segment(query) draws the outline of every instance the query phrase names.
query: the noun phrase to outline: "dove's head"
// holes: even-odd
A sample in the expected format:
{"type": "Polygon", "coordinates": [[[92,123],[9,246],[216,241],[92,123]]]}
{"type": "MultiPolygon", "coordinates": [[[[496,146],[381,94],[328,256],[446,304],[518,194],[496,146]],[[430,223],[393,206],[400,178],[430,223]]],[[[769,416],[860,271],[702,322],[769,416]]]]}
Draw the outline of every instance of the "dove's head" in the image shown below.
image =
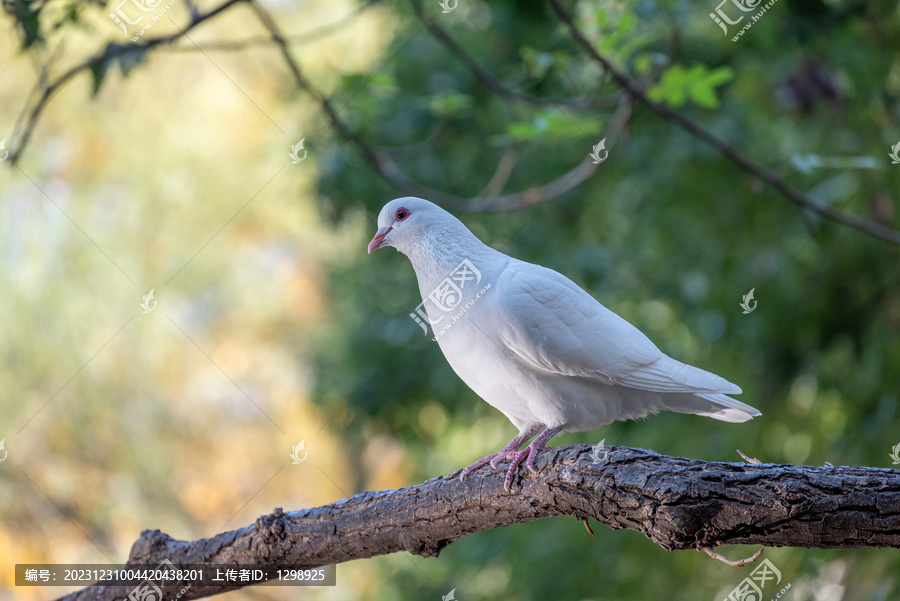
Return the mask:
{"type": "Polygon", "coordinates": [[[410,251],[423,244],[431,243],[436,239],[460,229],[468,234],[468,231],[462,223],[445,210],[426,200],[414,197],[404,197],[392,200],[385,205],[380,212],[377,220],[378,230],[368,246],[369,253],[385,246],[391,246],[409,256],[410,251]]]}

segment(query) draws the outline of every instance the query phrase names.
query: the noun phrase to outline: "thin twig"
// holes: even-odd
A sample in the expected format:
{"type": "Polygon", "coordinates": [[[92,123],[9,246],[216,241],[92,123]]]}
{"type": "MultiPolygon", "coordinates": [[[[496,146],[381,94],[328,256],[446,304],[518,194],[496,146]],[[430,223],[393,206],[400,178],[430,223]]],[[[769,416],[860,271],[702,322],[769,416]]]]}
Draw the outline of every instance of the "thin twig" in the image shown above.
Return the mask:
{"type": "Polygon", "coordinates": [[[754,458],[752,458],[743,453],[740,449],[736,449],[737,452],[747,463],[760,465],[761,463],[758,459],[754,458]]]}
{"type": "Polygon", "coordinates": [[[420,142],[403,146],[375,146],[376,152],[385,153],[395,160],[412,159],[421,158],[422,156],[431,152],[442,144],[451,129],[451,120],[448,118],[443,118],[434,129],[425,139],[420,142]]]}
{"type": "MultiPolygon", "coordinates": [[[[334,21],[312,30],[283,37],[288,45],[301,45],[317,41],[331,35],[337,30],[359,16],[368,9],[381,4],[382,0],[369,0],[342,17],[334,21]]],[[[168,52],[224,51],[238,51],[253,47],[273,45],[274,41],[268,36],[249,38],[242,40],[211,42],[205,43],[200,47],[193,45],[168,46],[161,49],[168,52]]]]}
{"type": "MultiPolygon", "coordinates": [[[[506,211],[530,206],[561,194],[589,178],[599,167],[588,157],[568,172],[546,184],[520,192],[496,197],[462,197],[426,187],[413,182],[401,172],[390,156],[365,142],[342,121],[331,101],[304,76],[298,64],[293,58],[284,36],[268,12],[257,2],[251,0],[250,4],[283,56],[298,86],[306,91],[318,104],[328,117],[337,134],[358,151],[365,162],[384,179],[407,194],[427,198],[445,207],[465,212],[487,212],[506,211]]],[[[631,113],[629,102],[624,101],[610,120],[611,137],[621,130],[631,113]]]]}
{"type": "Polygon", "coordinates": [[[419,18],[437,40],[447,47],[451,54],[465,66],[481,84],[490,90],[503,96],[535,106],[561,106],[579,110],[618,104],[622,99],[615,94],[606,97],[552,98],[544,98],[525,93],[511,88],[485,69],[459,44],[442,28],[435,23],[425,12],[421,0],[413,0],[413,6],[416,13],[419,18]]]}
{"type": "MultiPolygon", "coordinates": [[[[466,198],[423,186],[406,178],[392,161],[384,159],[379,166],[381,175],[388,181],[410,195],[427,198],[444,207],[463,212],[501,212],[519,209],[534,205],[558,196],[571,189],[590,178],[599,167],[588,155],[582,162],[572,169],[548,183],[519,192],[498,196],[479,196],[466,198]]],[[[609,147],[613,146],[620,132],[624,130],[631,113],[631,101],[624,100],[612,117],[608,120],[606,129],[610,132],[607,137],[609,147]]]]}
{"type": "Polygon", "coordinates": [[[588,519],[583,519],[582,521],[588,533],[593,537],[595,537],[595,534],[589,523],[588,519]]]}
{"type": "Polygon", "coordinates": [[[517,163],[519,155],[519,151],[515,146],[509,147],[501,158],[493,175],[482,193],[483,196],[496,196],[500,194],[507,183],[517,163]]]}
{"type": "Polygon", "coordinates": [[[731,560],[721,554],[714,552],[710,547],[701,547],[699,550],[704,552],[711,557],[720,561],[730,566],[740,568],[755,561],[762,554],[764,549],[762,547],[755,553],[751,557],[739,560],[731,560]]]}
{"type": "Polygon", "coordinates": [[[663,118],[681,127],[697,138],[709,144],[743,170],[760,178],[797,206],[811,211],[827,219],[859,230],[892,243],[900,245],[900,232],[858,215],[843,213],[822,205],[794,189],[773,171],[751,160],[736,149],[690,119],[670,109],[663,104],[654,102],[632,81],[601,55],[575,24],[569,14],[562,6],[560,0],[549,0],[562,22],[567,26],[573,37],[591,58],[603,66],[614,80],[631,95],[663,118]]]}

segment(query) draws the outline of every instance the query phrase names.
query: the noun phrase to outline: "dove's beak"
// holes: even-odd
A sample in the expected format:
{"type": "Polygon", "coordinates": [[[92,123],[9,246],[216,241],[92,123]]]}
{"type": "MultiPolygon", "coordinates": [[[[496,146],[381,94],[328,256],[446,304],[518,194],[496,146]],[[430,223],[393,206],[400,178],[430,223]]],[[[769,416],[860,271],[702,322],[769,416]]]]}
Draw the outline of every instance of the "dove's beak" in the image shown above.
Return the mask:
{"type": "Polygon", "coordinates": [[[368,254],[380,248],[384,245],[384,240],[386,236],[392,229],[391,227],[382,227],[377,230],[376,234],[370,242],[368,246],[368,254]]]}

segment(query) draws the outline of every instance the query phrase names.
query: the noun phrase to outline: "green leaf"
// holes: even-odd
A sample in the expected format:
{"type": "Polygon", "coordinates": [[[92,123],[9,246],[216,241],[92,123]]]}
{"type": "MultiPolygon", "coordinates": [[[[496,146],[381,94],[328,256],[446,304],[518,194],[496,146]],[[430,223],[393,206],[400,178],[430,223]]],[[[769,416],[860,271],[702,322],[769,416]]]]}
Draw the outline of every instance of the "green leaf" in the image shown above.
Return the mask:
{"type": "Polygon", "coordinates": [[[108,61],[101,61],[90,66],[92,77],[92,94],[96,95],[99,91],[108,69],[108,61]]]}
{"type": "Polygon", "coordinates": [[[4,11],[12,17],[15,21],[16,26],[20,29],[23,37],[22,48],[27,49],[38,42],[43,41],[40,29],[40,13],[44,3],[35,3],[30,0],[4,0],[2,3],[4,11]]]}
{"type": "Polygon", "coordinates": [[[631,33],[633,31],[636,21],[634,14],[629,12],[624,12],[618,24],[618,30],[619,34],[624,35],[631,33]]]}
{"type": "Polygon", "coordinates": [[[388,91],[394,91],[398,90],[397,84],[392,74],[381,72],[372,76],[368,80],[368,86],[388,91]]]}
{"type": "Polygon", "coordinates": [[[634,65],[635,72],[639,75],[643,75],[649,72],[653,65],[653,58],[651,54],[647,53],[644,53],[636,57],[634,65]]]}
{"type": "Polygon", "coordinates": [[[720,67],[711,71],[707,76],[706,80],[714,87],[721,85],[733,79],[734,77],[734,71],[729,67],[720,67]]]}
{"type": "Polygon", "coordinates": [[[553,68],[557,61],[557,57],[550,53],[542,51],[527,46],[522,48],[520,52],[523,60],[523,70],[530,76],[537,79],[543,78],[553,68]]]}
{"type": "Polygon", "coordinates": [[[44,41],[40,33],[40,27],[39,16],[40,12],[39,9],[27,15],[21,22],[21,26],[25,35],[24,48],[28,48],[39,41],[44,41]]]}
{"type": "Polygon", "coordinates": [[[91,66],[93,82],[92,94],[97,95],[109,69],[113,64],[118,63],[121,72],[126,78],[136,66],[146,61],[147,50],[146,46],[130,44],[126,45],[110,42],[103,54],[108,55],[105,59],[91,66]]]}
{"type": "Polygon", "coordinates": [[[667,104],[674,108],[680,107],[689,99],[699,106],[710,109],[717,109],[720,105],[716,87],[732,79],[734,75],[733,71],[727,67],[723,67],[710,70],[704,65],[695,65],[686,70],[681,66],[676,64],[668,68],[663,74],[659,82],[650,89],[648,95],[653,101],[667,104]]]}
{"type": "Polygon", "coordinates": [[[146,61],[147,55],[147,50],[145,46],[141,45],[129,45],[122,48],[122,53],[118,55],[117,59],[119,64],[119,67],[123,75],[127,77],[134,68],[140,64],[146,61]]]}
{"type": "Polygon", "coordinates": [[[429,107],[431,112],[436,115],[445,117],[453,115],[471,107],[474,101],[471,96],[454,92],[445,91],[438,94],[431,98],[429,107]]]}
{"type": "Polygon", "coordinates": [[[54,24],[52,29],[59,29],[69,24],[78,22],[80,15],[80,7],[76,2],[71,2],[65,6],[62,13],[54,24]]]}
{"type": "Polygon", "coordinates": [[[561,111],[557,109],[546,109],[536,114],[532,121],[522,121],[510,124],[507,128],[506,135],[509,139],[516,141],[527,140],[535,140],[557,138],[579,138],[589,135],[593,136],[599,133],[601,129],[600,123],[594,120],[576,116],[568,112],[561,111]]]}
{"type": "Polygon", "coordinates": [[[713,109],[718,107],[719,103],[714,88],[701,81],[692,83],[689,89],[689,93],[692,100],[697,104],[705,108],[713,109]]]}

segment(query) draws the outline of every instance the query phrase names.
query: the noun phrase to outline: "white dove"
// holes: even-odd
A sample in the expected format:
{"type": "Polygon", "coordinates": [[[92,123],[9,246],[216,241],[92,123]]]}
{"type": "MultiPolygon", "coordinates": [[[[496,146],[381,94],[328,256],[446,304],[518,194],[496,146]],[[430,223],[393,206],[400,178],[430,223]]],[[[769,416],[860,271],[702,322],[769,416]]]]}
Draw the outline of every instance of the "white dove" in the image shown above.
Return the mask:
{"type": "Polygon", "coordinates": [[[390,245],[410,258],[429,319],[445,358],[459,377],[484,400],[502,412],[520,431],[503,450],[477,461],[462,471],[460,480],[488,462],[494,468],[505,459],[511,461],[503,484],[507,492],[521,462],[534,473],[534,458],[557,433],[594,430],[618,420],[635,419],[664,410],[706,416],[728,422],[743,422],[761,414],[758,410],[725,395],[741,393],[741,388],[714,374],[679,362],[664,354],[639,330],[606,308],[576,284],[556,271],[512,258],[482,243],[456,217],[429,201],[411,196],[388,201],[378,216],[378,230],[368,246],[368,252],[390,245]],[[524,450],[519,448],[534,435],[539,434],[524,450]]]}

